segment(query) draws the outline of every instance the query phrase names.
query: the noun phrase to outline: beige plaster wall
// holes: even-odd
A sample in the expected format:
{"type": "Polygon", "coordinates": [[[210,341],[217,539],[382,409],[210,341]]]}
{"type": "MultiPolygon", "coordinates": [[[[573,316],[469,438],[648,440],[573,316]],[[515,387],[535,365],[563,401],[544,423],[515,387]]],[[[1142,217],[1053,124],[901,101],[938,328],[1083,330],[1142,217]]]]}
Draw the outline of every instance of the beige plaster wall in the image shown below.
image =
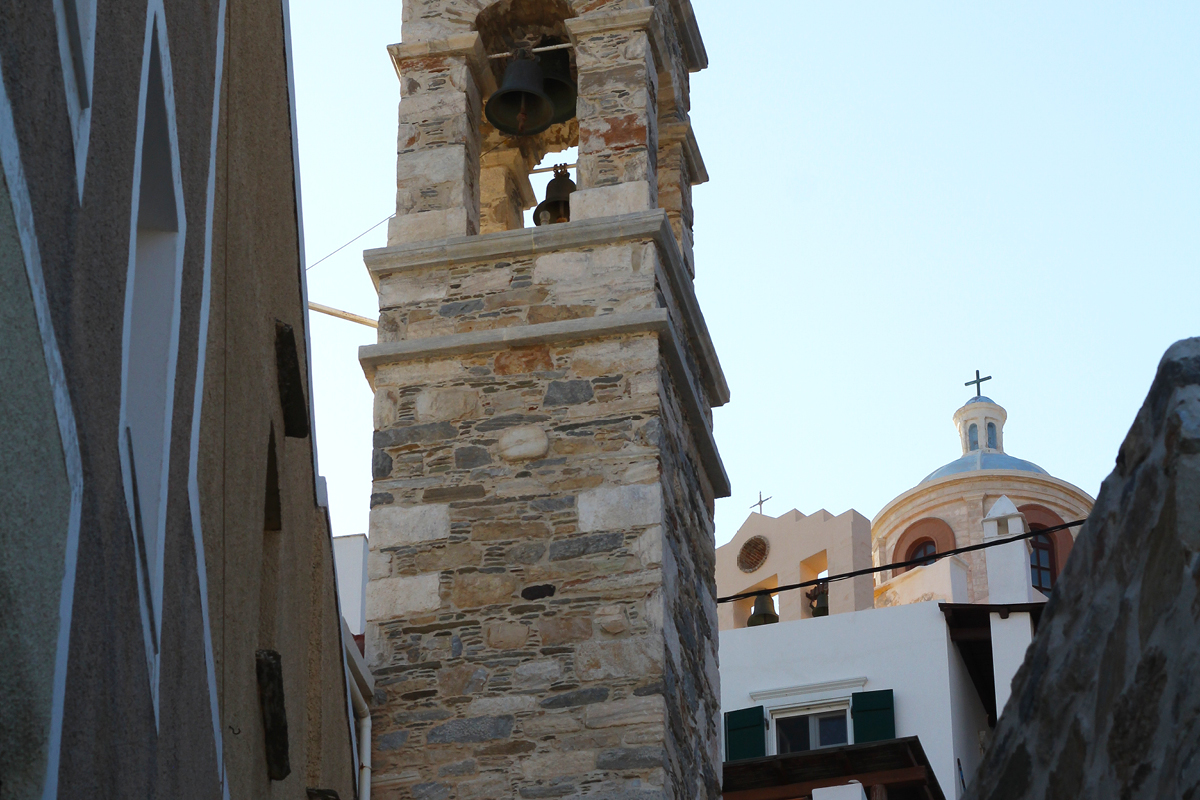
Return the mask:
{"type": "MultiPolygon", "coordinates": [[[[718,596],[723,597],[761,588],[767,589],[814,579],[826,568],[832,575],[870,566],[870,521],[856,511],[850,510],[836,517],[823,509],[807,516],[794,509],[777,518],[755,513],[750,515],[730,542],[718,548],[716,570],[718,596]],[[750,573],[743,572],[737,565],[737,556],[745,542],[755,536],[763,536],[771,544],[767,557],[759,568],[750,573]]],[[[871,576],[864,576],[830,585],[830,614],[836,614],[873,607],[871,576]]],[[[781,622],[811,616],[804,589],[781,593],[778,597],[778,608],[781,622]]],[[[718,614],[720,630],[744,627],[754,600],[720,604],[718,614]]]]}

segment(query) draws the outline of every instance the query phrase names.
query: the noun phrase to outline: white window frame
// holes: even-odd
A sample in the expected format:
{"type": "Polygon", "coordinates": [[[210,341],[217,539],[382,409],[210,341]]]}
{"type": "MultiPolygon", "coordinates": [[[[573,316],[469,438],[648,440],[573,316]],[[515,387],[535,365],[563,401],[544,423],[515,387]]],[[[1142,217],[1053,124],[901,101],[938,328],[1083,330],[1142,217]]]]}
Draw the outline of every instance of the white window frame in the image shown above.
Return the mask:
{"type": "Polygon", "coordinates": [[[90,128],[91,113],[94,99],[93,90],[94,63],[98,0],[54,0],[54,9],[66,102],[71,124],[75,157],[77,189],[80,202],[82,202],[90,128]]]}
{"type": "Polygon", "coordinates": [[[751,701],[762,704],[770,723],[767,739],[767,755],[778,755],[776,720],[793,716],[825,713],[844,709],[847,716],[847,744],[854,744],[853,724],[850,714],[851,695],[856,692],[863,691],[867,681],[866,676],[750,692],[751,701]]]}
{"type": "MultiPolygon", "coordinates": [[[[165,535],[167,514],[176,371],[179,347],[182,273],[186,226],[171,66],[164,12],[161,0],[152,0],[147,12],[139,95],[137,133],[132,181],[132,202],[130,222],[130,249],[127,275],[122,353],[121,403],[118,436],[123,481],[134,543],[139,595],[151,695],[157,724],[159,717],[159,677],[161,662],[161,645],[165,535]],[[157,476],[157,512],[152,520],[141,516],[141,534],[138,529],[138,507],[144,508],[144,500],[135,503],[133,460],[129,445],[131,422],[129,417],[131,345],[134,317],[139,235],[138,225],[144,141],[152,48],[156,42],[161,68],[172,185],[175,201],[176,231],[170,233],[174,238],[170,317],[165,369],[160,465],[157,476]],[[140,554],[148,549],[147,563],[143,565],[140,554]]],[[[147,485],[138,484],[138,495],[146,498],[147,485]]],[[[169,235],[156,231],[156,238],[169,235]]]]}

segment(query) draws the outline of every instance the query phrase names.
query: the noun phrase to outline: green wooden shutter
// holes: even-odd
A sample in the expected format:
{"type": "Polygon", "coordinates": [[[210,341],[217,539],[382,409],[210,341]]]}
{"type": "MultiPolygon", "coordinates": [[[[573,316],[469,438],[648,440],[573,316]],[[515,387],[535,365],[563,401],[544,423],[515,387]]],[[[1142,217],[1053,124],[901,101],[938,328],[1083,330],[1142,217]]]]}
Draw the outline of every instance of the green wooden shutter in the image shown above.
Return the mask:
{"type": "Polygon", "coordinates": [[[894,704],[893,691],[889,689],[876,691],[852,693],[851,698],[851,714],[853,722],[855,744],[892,739],[896,738],[894,715],[894,704]]]}
{"type": "Polygon", "coordinates": [[[726,761],[732,761],[764,757],[766,753],[766,723],[763,705],[749,708],[725,712],[726,761]]]}

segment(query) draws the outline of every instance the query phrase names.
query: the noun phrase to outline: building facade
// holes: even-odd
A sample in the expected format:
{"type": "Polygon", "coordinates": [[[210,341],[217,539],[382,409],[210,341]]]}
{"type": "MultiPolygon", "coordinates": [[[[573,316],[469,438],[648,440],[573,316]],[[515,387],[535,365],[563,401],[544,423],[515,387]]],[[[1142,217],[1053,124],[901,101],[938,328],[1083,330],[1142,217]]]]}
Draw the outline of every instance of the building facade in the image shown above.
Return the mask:
{"type": "Polygon", "coordinates": [[[0,643],[7,661],[0,683],[0,793],[5,797],[306,797],[311,790],[355,796],[356,753],[326,506],[313,442],[300,216],[286,3],[245,0],[199,3],[164,0],[110,7],[86,0],[0,7],[0,331],[5,353],[0,372],[0,475],[6,501],[0,509],[0,643]]]}
{"type": "MultiPolygon", "coordinates": [[[[713,502],[730,491],[712,434],[711,410],[729,395],[692,287],[691,186],[706,178],[688,116],[690,74],[707,64],[689,2],[407,0],[402,43],[389,48],[401,81],[397,205],[387,247],[364,254],[380,300],[380,341],[359,353],[375,395],[374,485],[369,535],[366,652],[377,682],[373,792],[382,797],[543,797],[714,798],[720,793],[713,502]],[[498,87],[511,90],[508,61],[543,46],[567,53],[565,70],[578,98],[563,110],[570,117],[532,135],[505,135],[486,119],[498,87]],[[533,204],[527,173],[545,154],[578,145],[577,189],[569,198],[569,221],[522,229],[522,211],[533,204]]],[[[524,102],[539,103],[540,91],[527,83],[524,102]]]]}

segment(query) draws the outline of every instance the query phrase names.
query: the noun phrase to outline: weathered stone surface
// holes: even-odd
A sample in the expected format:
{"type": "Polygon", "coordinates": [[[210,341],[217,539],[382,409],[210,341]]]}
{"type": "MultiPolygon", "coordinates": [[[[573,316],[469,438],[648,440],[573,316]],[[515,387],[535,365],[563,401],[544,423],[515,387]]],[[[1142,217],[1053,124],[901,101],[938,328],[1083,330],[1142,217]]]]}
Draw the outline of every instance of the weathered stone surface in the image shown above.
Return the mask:
{"type": "Polygon", "coordinates": [[[437,540],[448,537],[450,532],[449,506],[444,504],[425,504],[414,506],[402,506],[388,505],[378,506],[370,511],[369,536],[370,549],[375,550],[437,540]]]}
{"type": "Polygon", "coordinates": [[[626,486],[605,486],[581,493],[578,500],[580,527],[581,531],[614,530],[625,530],[641,526],[662,523],[662,491],[657,484],[638,484],[626,486]]]}
{"type": "Polygon", "coordinates": [[[513,679],[514,685],[524,688],[547,687],[562,676],[562,667],[558,661],[554,660],[524,662],[513,671],[513,679]]]}
{"type": "Polygon", "coordinates": [[[597,768],[601,769],[622,770],[657,767],[663,765],[665,761],[665,753],[661,747],[638,747],[634,748],[616,748],[600,752],[597,756],[597,768]]]}
{"type": "Polygon", "coordinates": [[[993,744],[965,797],[981,800],[1075,797],[1192,798],[1200,792],[1200,641],[1196,635],[1200,617],[1200,340],[1179,341],[1164,355],[1148,396],[1118,453],[1116,468],[1104,482],[1094,508],[1058,581],[994,734],[993,744]]]}
{"type": "Polygon", "coordinates": [[[426,740],[428,744],[447,743],[475,743],[508,738],[512,734],[514,718],[508,715],[451,720],[431,729],[427,735],[426,740]]]}
{"type": "Polygon", "coordinates": [[[393,465],[393,459],[385,450],[377,449],[373,451],[372,462],[372,477],[377,480],[390,477],[393,465]]]}
{"type": "Polygon", "coordinates": [[[407,426],[375,431],[372,444],[376,448],[393,448],[407,445],[438,441],[454,438],[458,430],[449,422],[433,423],[407,426]]]}
{"type": "Polygon", "coordinates": [[[471,469],[489,464],[492,460],[490,454],[486,448],[478,446],[467,446],[454,449],[455,469],[471,469]]]}
{"type": "Polygon", "coordinates": [[[527,587],[521,590],[521,598],[532,601],[554,596],[556,592],[556,587],[552,584],[541,584],[527,587]]]}
{"type": "Polygon", "coordinates": [[[583,680],[602,680],[615,678],[646,677],[661,674],[663,666],[663,646],[660,640],[656,641],[646,636],[640,636],[606,641],[586,641],[579,646],[576,657],[576,672],[583,680]]]}
{"type": "Polygon", "coordinates": [[[548,452],[549,446],[549,439],[544,430],[536,426],[518,426],[504,431],[499,437],[497,444],[499,454],[505,461],[514,462],[540,458],[548,452]]]}
{"type": "Polygon", "coordinates": [[[485,640],[489,646],[502,650],[520,648],[526,643],[529,633],[529,627],[518,622],[490,622],[486,628],[485,640]]]}
{"type": "Polygon", "coordinates": [[[664,705],[661,695],[638,697],[587,706],[585,723],[588,728],[598,728],[652,724],[661,724],[664,716],[664,705]]]}
{"type": "Polygon", "coordinates": [[[476,693],[485,687],[488,677],[488,671],[482,665],[464,664],[456,667],[439,670],[437,677],[439,688],[445,696],[458,696],[476,693]]]}
{"type": "Polygon", "coordinates": [[[517,589],[517,581],[513,576],[478,573],[469,573],[456,576],[451,594],[451,601],[460,609],[473,608],[507,602],[517,589]]]}
{"type": "Polygon", "coordinates": [[[493,541],[524,540],[541,538],[549,535],[550,529],[544,522],[536,521],[483,521],[475,523],[472,527],[472,536],[476,541],[487,542],[493,541]]]}
{"type": "Polygon", "coordinates": [[[526,778],[532,780],[542,778],[556,778],[587,773],[596,767],[596,752],[588,750],[569,751],[534,755],[522,761],[522,769],[526,778]]]}
{"type": "Polygon", "coordinates": [[[516,348],[499,352],[494,358],[494,369],[497,375],[516,375],[553,370],[553,364],[548,347],[536,347],[516,348]]]}
{"type": "Polygon", "coordinates": [[[560,617],[543,617],[538,622],[539,634],[543,645],[555,645],[583,641],[590,638],[592,633],[592,624],[590,618],[580,617],[560,617]]]}
{"type": "Polygon", "coordinates": [[[430,389],[422,392],[417,396],[415,408],[418,421],[426,423],[447,420],[457,420],[472,416],[478,411],[480,402],[478,391],[463,389],[430,389]]]}
{"type": "Polygon", "coordinates": [[[410,733],[404,729],[383,734],[377,737],[375,741],[375,748],[383,752],[398,750],[407,742],[410,733]]]}
{"type": "Polygon", "coordinates": [[[563,381],[552,381],[549,385],[543,400],[543,406],[555,406],[574,405],[587,402],[593,399],[594,393],[591,382],[584,380],[567,380],[563,381]]]}
{"type": "Polygon", "coordinates": [[[552,709],[576,707],[604,701],[608,699],[610,692],[608,688],[602,687],[591,687],[593,688],[582,689],[542,699],[539,704],[543,708],[552,709]]]}
{"type": "Polygon", "coordinates": [[[559,561],[581,557],[587,555],[610,552],[620,547],[623,542],[623,535],[618,532],[581,536],[552,543],[549,548],[549,557],[551,561],[559,561]]]}
{"type": "Polygon", "coordinates": [[[426,574],[427,575],[390,577],[368,581],[366,596],[367,618],[371,620],[436,609],[441,605],[439,589],[440,581],[438,573],[426,574]]]}
{"type": "Polygon", "coordinates": [[[446,783],[432,782],[427,782],[414,785],[411,788],[413,800],[446,800],[450,795],[452,786],[446,783]]]}

